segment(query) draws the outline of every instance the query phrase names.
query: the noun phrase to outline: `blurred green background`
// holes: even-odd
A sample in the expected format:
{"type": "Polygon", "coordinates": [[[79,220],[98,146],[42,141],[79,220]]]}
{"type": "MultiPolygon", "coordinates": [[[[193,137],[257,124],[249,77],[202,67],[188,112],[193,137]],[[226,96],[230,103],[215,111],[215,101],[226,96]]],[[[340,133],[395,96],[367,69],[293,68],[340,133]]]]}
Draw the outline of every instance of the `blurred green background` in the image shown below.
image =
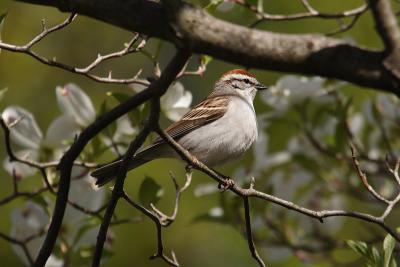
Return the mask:
{"type": "MultiPolygon", "coordinates": [[[[175,223],[164,231],[166,252],[174,250],[182,266],[258,266],[250,256],[245,239],[237,229],[228,224],[221,224],[209,222],[193,222],[194,218],[207,212],[218,203],[219,193],[196,199],[192,191],[197,185],[211,180],[204,175],[196,171],[192,187],[183,196],[178,217],[175,223]]],[[[0,55],[0,88],[8,87],[8,91],[4,99],[0,103],[0,111],[9,105],[19,105],[34,113],[41,129],[47,129],[48,125],[59,113],[55,97],[55,87],[70,82],[76,83],[90,96],[97,109],[106,97],[106,92],[115,90],[121,92],[127,89],[125,85],[112,85],[96,83],[87,78],[41,64],[27,55],[2,51],[0,55]]],[[[84,66],[93,60],[99,53],[103,54],[121,49],[131,37],[133,33],[79,15],[75,22],[63,30],[50,35],[35,47],[36,51],[48,57],[56,57],[58,61],[77,66],[84,66]]],[[[160,260],[149,261],[148,257],[154,253],[156,248],[155,226],[146,218],[143,223],[129,224],[113,227],[115,238],[112,249],[115,254],[103,266],[167,266],[160,260]]],[[[55,9],[3,0],[0,3],[0,13],[9,12],[2,33],[2,41],[13,44],[23,44],[41,31],[41,20],[45,19],[48,25],[59,23],[68,16],[55,9]]],[[[173,170],[183,183],[184,168],[182,164],[173,160],[156,160],[132,172],[125,186],[132,196],[137,197],[138,188],[145,175],[151,176],[166,189],[166,193],[157,206],[162,210],[171,212],[174,198],[173,185],[168,176],[168,171],[173,170]]],[[[214,82],[222,73],[237,66],[213,59],[203,77],[185,77],[181,80],[187,90],[192,92],[195,104],[210,92],[214,82]]],[[[309,19],[300,21],[284,22],[266,22],[259,25],[259,29],[290,33],[327,33],[337,28],[338,24],[336,20],[309,19]]],[[[114,77],[128,77],[143,68],[143,77],[152,75],[152,64],[142,55],[131,55],[104,64],[95,72],[103,75],[112,69],[114,77]]],[[[337,37],[349,39],[371,48],[381,48],[381,42],[375,32],[371,14],[367,13],[363,15],[353,28],[337,37]]],[[[300,1],[288,0],[264,1],[264,8],[270,13],[286,14],[303,11],[300,1]]],[[[338,11],[356,7],[362,4],[363,0],[350,0],[326,1],[315,0],[310,2],[316,9],[327,12],[338,11]]],[[[236,7],[229,12],[211,11],[214,15],[238,24],[249,25],[255,20],[254,16],[242,8],[236,7]]],[[[11,226],[10,214],[13,209],[23,206],[24,200],[18,200],[0,207],[0,231],[8,233],[11,226]]],[[[22,266],[17,258],[6,241],[0,240],[0,266],[22,266]]],[[[283,74],[269,71],[250,70],[265,84],[273,84],[283,74]]],[[[0,167],[0,197],[6,196],[12,189],[11,178],[0,167]]],[[[303,262],[294,256],[284,262],[272,266],[333,266],[321,260],[318,265],[303,262]]],[[[357,99],[368,97],[368,91],[352,85],[347,85],[345,92],[357,99]]],[[[175,48],[164,42],[160,56],[161,67],[165,67],[175,48]]],[[[139,213],[121,201],[116,211],[122,217],[136,217],[139,213]]],[[[281,139],[279,124],[272,137],[273,141],[270,145],[271,150],[279,148],[285,140],[281,139]]],[[[243,160],[219,169],[225,174],[233,173],[238,164],[247,164],[252,159],[250,155],[243,160]]],[[[159,44],[159,40],[151,39],[145,49],[153,54],[159,44]]],[[[258,98],[255,103],[257,112],[264,112],[270,110],[258,98]]],[[[260,255],[268,261],[270,254],[268,248],[259,248],[260,255]]],[[[0,160],[6,156],[3,143],[0,150],[0,160]]],[[[25,180],[23,185],[29,188],[34,182],[25,180]]],[[[207,1],[199,1],[195,3],[206,7],[207,1]]],[[[163,125],[167,126],[168,122],[164,117],[163,125]]],[[[274,126],[269,131],[274,132],[274,126]]]]}

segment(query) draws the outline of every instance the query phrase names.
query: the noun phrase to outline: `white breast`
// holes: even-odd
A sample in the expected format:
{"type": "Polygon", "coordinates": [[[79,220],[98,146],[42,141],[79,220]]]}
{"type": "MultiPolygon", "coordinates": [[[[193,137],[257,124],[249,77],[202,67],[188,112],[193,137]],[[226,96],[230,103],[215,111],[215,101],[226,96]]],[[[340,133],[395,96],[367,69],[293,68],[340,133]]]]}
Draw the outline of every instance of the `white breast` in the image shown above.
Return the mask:
{"type": "Polygon", "coordinates": [[[197,129],[181,138],[178,142],[188,150],[202,162],[209,166],[213,166],[220,165],[235,159],[243,155],[250,147],[257,138],[258,133],[257,128],[256,118],[253,106],[246,100],[240,97],[232,96],[229,104],[228,109],[225,115],[219,119],[211,123],[197,129]]]}

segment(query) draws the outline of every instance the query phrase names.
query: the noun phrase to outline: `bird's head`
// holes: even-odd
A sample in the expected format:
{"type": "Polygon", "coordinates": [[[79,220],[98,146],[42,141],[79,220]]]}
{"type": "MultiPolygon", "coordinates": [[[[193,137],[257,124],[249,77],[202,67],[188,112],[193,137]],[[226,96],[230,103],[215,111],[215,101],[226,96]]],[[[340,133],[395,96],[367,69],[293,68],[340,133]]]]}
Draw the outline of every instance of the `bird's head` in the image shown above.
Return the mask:
{"type": "Polygon", "coordinates": [[[250,100],[253,101],[257,91],[267,89],[267,87],[262,84],[256,79],[254,75],[244,70],[240,69],[234,69],[222,75],[215,85],[214,93],[219,94],[237,94],[250,100]]]}

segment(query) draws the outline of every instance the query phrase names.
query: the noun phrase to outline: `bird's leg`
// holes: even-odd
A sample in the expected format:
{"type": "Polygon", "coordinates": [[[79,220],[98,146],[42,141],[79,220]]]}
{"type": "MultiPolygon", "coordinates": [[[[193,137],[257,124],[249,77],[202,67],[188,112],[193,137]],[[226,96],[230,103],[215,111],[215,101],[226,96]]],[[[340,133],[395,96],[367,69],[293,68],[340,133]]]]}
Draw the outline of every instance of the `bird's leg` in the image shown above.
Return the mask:
{"type": "MultiPolygon", "coordinates": [[[[224,178],[224,181],[220,182],[218,185],[218,189],[222,191],[220,192],[224,192],[229,189],[233,187],[235,183],[233,179],[230,178],[230,177],[223,174],[213,169],[212,169],[213,171],[219,175],[219,176],[224,178]]],[[[186,165],[185,169],[188,174],[189,171],[190,173],[193,168],[193,166],[189,164],[187,165],[186,165]]]]}
{"type": "Polygon", "coordinates": [[[219,183],[218,185],[218,189],[219,189],[223,192],[224,192],[229,189],[233,187],[235,183],[233,179],[232,178],[221,173],[215,170],[212,170],[215,172],[220,176],[224,178],[224,181],[219,183]]]}

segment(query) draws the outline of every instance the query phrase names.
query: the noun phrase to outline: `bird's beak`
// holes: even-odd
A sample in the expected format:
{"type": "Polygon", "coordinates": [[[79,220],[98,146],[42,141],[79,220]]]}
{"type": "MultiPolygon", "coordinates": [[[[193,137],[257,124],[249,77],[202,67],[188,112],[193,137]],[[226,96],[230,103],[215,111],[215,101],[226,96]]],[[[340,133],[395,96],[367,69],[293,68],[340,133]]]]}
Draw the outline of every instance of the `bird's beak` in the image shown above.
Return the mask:
{"type": "Polygon", "coordinates": [[[269,88],[267,87],[266,86],[262,84],[259,84],[254,87],[258,90],[265,90],[269,88]]]}

